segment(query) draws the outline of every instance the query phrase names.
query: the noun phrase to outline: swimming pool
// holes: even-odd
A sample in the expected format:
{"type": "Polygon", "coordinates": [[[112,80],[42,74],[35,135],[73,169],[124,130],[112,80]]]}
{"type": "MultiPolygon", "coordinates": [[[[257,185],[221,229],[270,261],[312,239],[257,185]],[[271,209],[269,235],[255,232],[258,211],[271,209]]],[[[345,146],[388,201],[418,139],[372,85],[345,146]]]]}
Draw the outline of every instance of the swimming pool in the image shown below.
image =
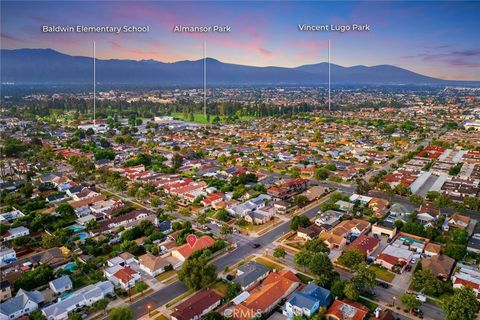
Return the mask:
{"type": "Polygon", "coordinates": [[[70,262],[72,263],[68,263],[63,269],[67,271],[73,271],[74,268],[75,270],[76,264],[75,262],[70,262]]]}
{"type": "Polygon", "coordinates": [[[68,229],[74,231],[72,232],[77,232],[81,231],[85,229],[85,227],[77,224],[73,225],[67,227],[68,229]]]}

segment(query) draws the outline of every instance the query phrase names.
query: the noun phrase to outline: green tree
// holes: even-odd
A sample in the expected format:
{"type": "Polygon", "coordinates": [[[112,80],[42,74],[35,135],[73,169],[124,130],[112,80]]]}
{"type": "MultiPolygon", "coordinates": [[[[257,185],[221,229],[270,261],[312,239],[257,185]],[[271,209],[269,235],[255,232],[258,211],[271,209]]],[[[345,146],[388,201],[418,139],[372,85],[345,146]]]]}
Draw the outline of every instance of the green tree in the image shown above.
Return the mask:
{"type": "Polygon", "coordinates": [[[319,238],[313,238],[315,239],[307,240],[306,242],[304,246],[304,247],[307,251],[316,252],[320,252],[327,253],[327,255],[330,251],[328,247],[325,243],[323,239],[319,238]]]}
{"type": "Polygon", "coordinates": [[[197,257],[192,256],[184,262],[181,269],[178,273],[179,275],[179,279],[187,285],[191,289],[198,290],[207,286],[214,282],[217,278],[216,269],[212,264],[208,263],[208,256],[204,255],[201,255],[197,257]]]}
{"type": "Polygon", "coordinates": [[[445,298],[441,304],[441,306],[446,316],[446,320],[472,320],[476,318],[476,315],[480,309],[480,304],[476,297],[475,293],[473,291],[470,287],[462,287],[462,288],[455,290],[454,294],[450,296],[445,298]]]}
{"type": "Polygon", "coordinates": [[[329,173],[327,169],[323,167],[319,168],[318,168],[315,173],[315,178],[318,180],[325,180],[329,177],[329,173]]]}
{"type": "Polygon", "coordinates": [[[332,284],[331,289],[332,294],[336,297],[340,299],[343,299],[344,295],[344,290],[346,283],[340,279],[335,279],[332,284]]]}
{"type": "Polygon", "coordinates": [[[329,286],[333,278],[334,272],[332,263],[330,259],[327,254],[323,253],[313,253],[308,264],[308,268],[311,273],[315,275],[319,284],[323,286],[329,286]]]}
{"type": "Polygon", "coordinates": [[[345,250],[344,250],[342,254],[339,258],[339,262],[346,267],[350,269],[352,269],[362,262],[365,262],[366,258],[364,254],[359,250],[356,248],[349,248],[345,250]]]}
{"type": "Polygon", "coordinates": [[[273,256],[276,258],[284,258],[286,255],[286,250],[282,247],[276,247],[273,253],[273,256]]]}
{"type": "Polygon", "coordinates": [[[409,201],[410,202],[418,206],[422,204],[423,202],[423,198],[420,196],[415,194],[411,194],[413,195],[410,195],[408,199],[409,201]]]}
{"type": "Polygon", "coordinates": [[[303,195],[298,195],[294,197],[293,198],[293,204],[299,207],[302,207],[306,205],[309,201],[307,197],[303,195]]]}
{"type": "Polygon", "coordinates": [[[312,224],[311,223],[307,216],[296,216],[291,220],[291,224],[290,225],[291,229],[295,231],[298,230],[298,227],[307,227],[312,224]]]}
{"type": "Polygon", "coordinates": [[[359,300],[358,299],[360,295],[358,288],[356,287],[354,283],[349,282],[345,284],[343,293],[345,297],[353,301],[359,300]]]}
{"type": "Polygon", "coordinates": [[[307,267],[309,264],[311,259],[312,253],[308,251],[304,250],[300,250],[294,257],[294,262],[298,265],[303,267],[307,267]]]}
{"type": "Polygon", "coordinates": [[[59,204],[55,211],[62,216],[71,216],[75,214],[75,210],[74,209],[70,204],[66,203],[63,203],[59,204]]]}
{"type": "Polygon", "coordinates": [[[428,270],[418,270],[413,274],[412,281],[412,290],[419,292],[424,292],[426,295],[438,297],[445,292],[445,285],[442,280],[438,279],[433,273],[432,271],[428,270]]]}
{"type": "Polygon", "coordinates": [[[102,299],[95,302],[94,301],[93,307],[97,310],[104,312],[107,307],[109,303],[110,302],[106,299],[102,299]]]}
{"type": "Polygon", "coordinates": [[[78,312],[72,312],[68,313],[68,320],[82,320],[82,315],[78,312]]]}
{"type": "Polygon", "coordinates": [[[135,289],[137,292],[142,294],[143,296],[143,292],[148,289],[148,285],[142,281],[140,281],[135,284],[135,289]]]}
{"type": "Polygon", "coordinates": [[[236,297],[241,291],[241,287],[238,283],[233,281],[229,281],[227,284],[227,294],[225,298],[228,300],[230,300],[236,297]]]}
{"type": "Polygon", "coordinates": [[[422,302],[418,300],[414,294],[402,294],[404,295],[400,296],[400,302],[410,311],[411,309],[420,307],[422,304],[422,302]]]}
{"type": "Polygon", "coordinates": [[[363,263],[358,264],[353,268],[354,272],[354,274],[352,278],[352,282],[358,287],[356,288],[365,289],[373,289],[376,284],[376,276],[375,272],[368,268],[367,264],[365,262],[361,262],[363,263]]]}
{"type": "Polygon", "coordinates": [[[134,315],[133,311],[130,307],[126,306],[120,306],[122,307],[113,308],[110,312],[110,314],[108,318],[110,320],[132,320],[134,319],[134,315]]]}

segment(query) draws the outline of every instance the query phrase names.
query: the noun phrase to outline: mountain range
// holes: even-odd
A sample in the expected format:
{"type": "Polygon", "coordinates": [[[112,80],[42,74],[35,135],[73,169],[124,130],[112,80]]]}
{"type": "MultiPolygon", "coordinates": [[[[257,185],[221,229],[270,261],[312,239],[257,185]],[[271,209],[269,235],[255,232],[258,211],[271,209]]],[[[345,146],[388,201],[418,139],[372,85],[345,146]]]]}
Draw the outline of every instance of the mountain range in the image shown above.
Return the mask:
{"type": "MultiPolygon", "coordinates": [[[[92,82],[93,72],[93,62],[91,57],[75,56],[67,55],[51,49],[2,49],[0,58],[1,78],[1,83],[30,84],[88,84],[92,82]]],[[[98,84],[119,85],[195,86],[203,84],[203,59],[192,61],[181,61],[168,63],[152,60],[144,60],[96,59],[96,79],[98,84]]],[[[301,66],[293,68],[268,66],[262,67],[225,63],[212,58],[207,58],[207,84],[212,85],[316,85],[328,83],[328,63],[321,63],[301,66]]],[[[421,85],[474,84],[479,82],[465,81],[453,81],[433,78],[391,65],[360,66],[345,67],[331,63],[331,80],[333,84],[358,84],[389,85],[402,84],[421,85]]]]}

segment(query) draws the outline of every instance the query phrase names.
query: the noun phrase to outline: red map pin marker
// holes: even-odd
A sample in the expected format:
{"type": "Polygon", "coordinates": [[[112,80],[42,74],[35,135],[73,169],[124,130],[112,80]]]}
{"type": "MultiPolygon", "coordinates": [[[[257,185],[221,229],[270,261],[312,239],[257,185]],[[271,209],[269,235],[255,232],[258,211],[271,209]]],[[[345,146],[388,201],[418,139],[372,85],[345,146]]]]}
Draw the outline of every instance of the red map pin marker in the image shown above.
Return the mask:
{"type": "Polygon", "coordinates": [[[189,234],[186,239],[188,244],[189,244],[191,248],[192,247],[194,246],[197,240],[197,238],[195,234],[189,234]]]}

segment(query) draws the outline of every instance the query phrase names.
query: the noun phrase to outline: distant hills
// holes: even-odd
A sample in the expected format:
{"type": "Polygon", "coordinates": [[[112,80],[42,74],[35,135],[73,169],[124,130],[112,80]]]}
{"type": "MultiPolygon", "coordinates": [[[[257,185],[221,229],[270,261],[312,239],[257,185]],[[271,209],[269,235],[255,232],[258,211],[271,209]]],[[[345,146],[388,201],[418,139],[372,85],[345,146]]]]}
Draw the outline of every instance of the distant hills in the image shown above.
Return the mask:
{"type": "MultiPolygon", "coordinates": [[[[17,84],[87,84],[92,82],[93,61],[91,57],[72,56],[61,53],[51,49],[20,49],[10,50],[2,49],[1,54],[1,83],[11,82],[17,84]]],[[[203,60],[189,61],[180,61],[172,63],[167,63],[151,60],[122,60],[116,59],[104,60],[96,59],[96,78],[98,84],[176,86],[195,86],[203,84],[203,60]]],[[[328,83],[328,63],[321,63],[301,66],[296,68],[274,67],[259,67],[224,63],[208,57],[207,62],[207,81],[209,85],[316,85],[328,83]]],[[[430,84],[444,85],[451,84],[472,84],[476,82],[454,81],[438,79],[426,76],[404,69],[390,65],[343,67],[339,65],[331,64],[331,77],[332,83],[341,84],[372,84],[376,85],[403,84],[419,85],[430,84]]]]}

